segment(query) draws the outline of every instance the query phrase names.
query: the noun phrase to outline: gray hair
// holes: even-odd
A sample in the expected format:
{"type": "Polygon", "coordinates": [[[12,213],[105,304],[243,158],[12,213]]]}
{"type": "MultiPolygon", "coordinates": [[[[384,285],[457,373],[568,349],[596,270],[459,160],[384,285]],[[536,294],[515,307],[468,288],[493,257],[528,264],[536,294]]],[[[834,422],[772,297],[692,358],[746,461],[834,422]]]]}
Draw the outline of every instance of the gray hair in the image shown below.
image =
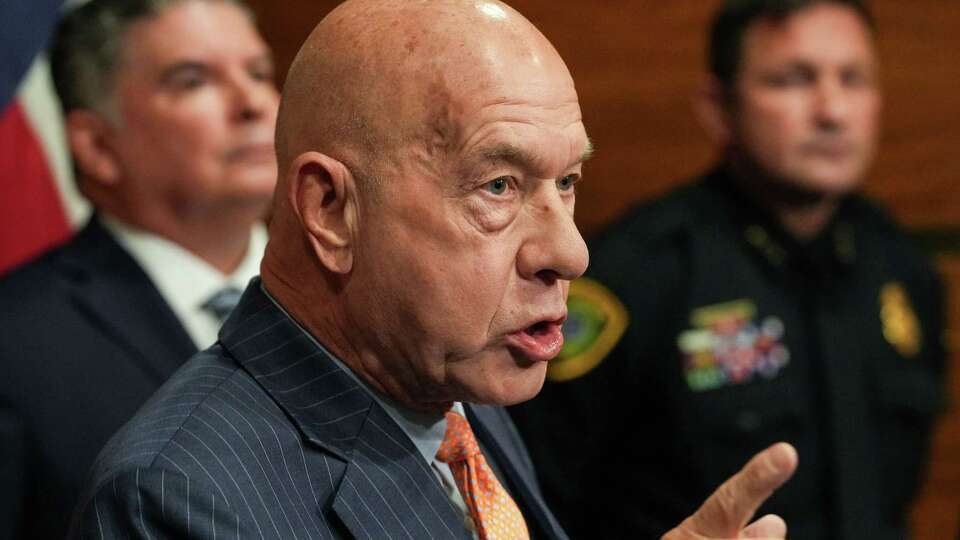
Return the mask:
{"type": "Polygon", "coordinates": [[[65,113],[75,109],[88,109],[109,114],[111,109],[116,70],[121,58],[126,32],[132,24],[157,15],[172,6],[188,1],[223,1],[240,6],[253,19],[253,14],[241,0],[92,0],[66,13],[59,23],[51,44],[50,61],[54,85],[65,113]]]}

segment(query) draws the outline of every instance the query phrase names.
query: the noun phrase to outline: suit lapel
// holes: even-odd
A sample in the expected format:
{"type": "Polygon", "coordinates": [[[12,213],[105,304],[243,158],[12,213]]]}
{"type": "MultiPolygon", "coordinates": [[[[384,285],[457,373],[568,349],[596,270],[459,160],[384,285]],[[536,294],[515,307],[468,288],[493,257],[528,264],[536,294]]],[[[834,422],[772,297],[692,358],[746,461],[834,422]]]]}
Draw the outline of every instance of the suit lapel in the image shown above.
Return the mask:
{"type": "Polygon", "coordinates": [[[358,435],[353,460],[349,463],[333,506],[338,515],[356,537],[382,538],[384,530],[395,536],[418,539],[423,538],[470,539],[460,510],[455,508],[441,487],[434,473],[406,435],[378,404],[374,404],[363,428],[358,435]]]}
{"type": "Polygon", "coordinates": [[[454,508],[431,470],[408,437],[375,400],[304,331],[265,295],[257,278],[249,286],[240,302],[220,332],[220,341],[227,350],[289,416],[309,444],[322,449],[345,463],[345,469],[332,500],[332,510],[356,538],[470,538],[458,510],[454,508]]]}
{"type": "Polygon", "coordinates": [[[465,409],[473,431],[500,468],[505,476],[530,527],[532,519],[538,529],[549,538],[560,540],[568,538],[550,511],[542,497],[533,472],[533,466],[517,432],[502,408],[471,404],[464,404],[465,409]]]}
{"type": "Polygon", "coordinates": [[[159,383],[164,381],[185,361],[197,351],[196,347],[177,318],[144,272],[101,225],[95,216],[74,241],[64,249],[54,264],[72,288],[71,293],[80,311],[111,340],[130,353],[131,359],[136,362],[159,383]]]}

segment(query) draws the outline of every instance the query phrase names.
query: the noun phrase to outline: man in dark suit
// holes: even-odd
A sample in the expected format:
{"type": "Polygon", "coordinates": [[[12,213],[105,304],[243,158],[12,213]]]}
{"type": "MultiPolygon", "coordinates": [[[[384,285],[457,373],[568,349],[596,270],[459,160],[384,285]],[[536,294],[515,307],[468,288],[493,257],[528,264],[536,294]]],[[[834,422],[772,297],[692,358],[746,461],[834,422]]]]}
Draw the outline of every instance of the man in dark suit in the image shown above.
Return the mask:
{"type": "MultiPolygon", "coordinates": [[[[568,282],[586,269],[587,251],[573,221],[575,186],[590,150],[573,82],[554,48],[528,21],[503,3],[467,1],[350,0],[322,20],[296,58],[286,80],[277,130],[277,149],[281,172],[261,280],[253,280],[214,346],[190,360],[106,446],[95,467],[72,535],[98,538],[137,537],[406,538],[567,538],[540,497],[529,458],[502,406],[531,398],[541,388],[548,361],[559,351],[568,282]]],[[[784,537],[785,523],[771,515],[743,529],[756,507],[793,472],[797,457],[790,446],[779,444],[757,458],[669,538],[784,537]]]]}
{"type": "Polygon", "coordinates": [[[53,71],[66,116],[67,133],[79,175],[79,187],[96,208],[96,214],[74,240],[0,280],[0,408],[8,411],[0,419],[0,444],[6,457],[0,489],[0,508],[20,510],[0,524],[0,537],[62,538],[91,463],[107,440],[190,355],[214,342],[229,300],[229,286],[238,293],[258,271],[267,235],[260,221],[276,180],[276,158],[271,146],[278,96],[271,79],[270,54],[243,7],[222,1],[157,2],[96,0],[67,15],[57,31],[52,57],[53,71]]]}

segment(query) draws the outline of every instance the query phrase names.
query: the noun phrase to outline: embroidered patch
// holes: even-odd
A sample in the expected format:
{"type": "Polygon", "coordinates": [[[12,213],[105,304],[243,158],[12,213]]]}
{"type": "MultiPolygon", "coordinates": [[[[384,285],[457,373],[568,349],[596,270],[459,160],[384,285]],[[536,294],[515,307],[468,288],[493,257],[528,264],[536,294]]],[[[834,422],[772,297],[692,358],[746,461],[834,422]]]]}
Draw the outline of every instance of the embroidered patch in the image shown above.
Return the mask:
{"type": "Polygon", "coordinates": [[[884,338],[905,358],[911,359],[916,357],[920,350],[922,339],[922,331],[917,317],[904,286],[898,282],[889,282],[882,287],[879,295],[880,313],[884,338]]]}
{"type": "Polygon", "coordinates": [[[628,316],[625,308],[618,298],[604,286],[590,278],[579,278],[571,283],[567,302],[568,316],[563,326],[564,345],[558,357],[550,362],[548,366],[547,376],[550,380],[559,382],[571,380],[580,377],[599,365],[624,334],[628,321],[628,316]]]}
{"type": "Polygon", "coordinates": [[[758,377],[771,380],[789,363],[790,353],[782,341],[785,331],[783,323],[779,318],[770,316],[756,323],[756,306],[752,301],[744,299],[700,308],[692,312],[690,320],[694,327],[680,334],[677,339],[678,347],[683,356],[683,368],[686,381],[690,389],[695,392],[702,392],[726,386],[746,383],[758,377]]]}

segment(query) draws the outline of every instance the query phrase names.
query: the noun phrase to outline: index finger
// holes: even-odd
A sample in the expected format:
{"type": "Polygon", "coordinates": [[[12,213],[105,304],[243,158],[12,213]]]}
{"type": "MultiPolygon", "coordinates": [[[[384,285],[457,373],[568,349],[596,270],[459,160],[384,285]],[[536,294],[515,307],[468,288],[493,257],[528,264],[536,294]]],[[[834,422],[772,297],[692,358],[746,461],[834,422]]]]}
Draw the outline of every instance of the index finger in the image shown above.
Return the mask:
{"type": "Polygon", "coordinates": [[[692,532],[710,538],[737,538],[743,528],[752,517],[761,504],[792,476],[797,466],[798,460],[796,450],[788,443],[778,443],[755,455],[739,472],[724,483],[709,497],[695,514],[688,519],[692,532]]]}

